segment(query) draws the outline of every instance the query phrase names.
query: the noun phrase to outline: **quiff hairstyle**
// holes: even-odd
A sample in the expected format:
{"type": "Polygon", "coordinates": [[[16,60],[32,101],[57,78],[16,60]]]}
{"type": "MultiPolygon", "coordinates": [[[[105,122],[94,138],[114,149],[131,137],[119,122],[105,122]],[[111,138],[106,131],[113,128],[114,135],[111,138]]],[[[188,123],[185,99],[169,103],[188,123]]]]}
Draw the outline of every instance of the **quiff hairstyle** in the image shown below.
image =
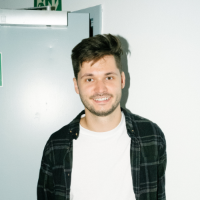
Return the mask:
{"type": "Polygon", "coordinates": [[[110,34],[106,34],[100,35],[100,34],[93,37],[88,38],[83,40],[73,48],[71,56],[74,73],[75,78],[77,79],[80,68],[83,62],[88,62],[93,61],[92,65],[100,59],[107,55],[113,55],[115,59],[118,70],[119,68],[120,73],[122,72],[121,57],[123,53],[123,52],[120,41],[117,37],[110,34]]]}

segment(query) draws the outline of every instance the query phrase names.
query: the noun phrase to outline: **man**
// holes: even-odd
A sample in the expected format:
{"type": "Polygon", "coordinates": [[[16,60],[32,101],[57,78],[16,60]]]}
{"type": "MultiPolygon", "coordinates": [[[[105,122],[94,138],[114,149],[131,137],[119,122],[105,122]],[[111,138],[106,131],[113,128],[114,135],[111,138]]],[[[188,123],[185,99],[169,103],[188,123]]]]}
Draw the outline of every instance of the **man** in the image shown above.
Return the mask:
{"type": "Polygon", "coordinates": [[[72,50],[72,61],[75,78],[73,79],[76,93],[79,94],[85,109],[70,123],[51,135],[45,147],[42,160],[38,184],[38,200],[125,200],[165,200],[166,143],[164,135],[158,126],[154,123],[148,120],[133,114],[119,106],[122,94],[122,90],[125,86],[125,73],[122,71],[121,60],[122,49],[118,38],[109,34],[107,35],[98,35],[91,38],[85,39],[72,50]]]}

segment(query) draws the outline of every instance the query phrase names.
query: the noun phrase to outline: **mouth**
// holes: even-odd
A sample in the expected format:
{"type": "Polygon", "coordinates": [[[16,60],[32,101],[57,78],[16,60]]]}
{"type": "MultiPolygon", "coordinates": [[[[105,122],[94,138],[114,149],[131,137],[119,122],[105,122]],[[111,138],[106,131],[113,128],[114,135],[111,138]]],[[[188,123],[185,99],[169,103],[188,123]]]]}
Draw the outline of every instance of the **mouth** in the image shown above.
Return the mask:
{"type": "Polygon", "coordinates": [[[100,97],[102,98],[98,97],[100,98],[93,98],[93,100],[97,103],[106,103],[112,98],[110,97],[100,97]]]}

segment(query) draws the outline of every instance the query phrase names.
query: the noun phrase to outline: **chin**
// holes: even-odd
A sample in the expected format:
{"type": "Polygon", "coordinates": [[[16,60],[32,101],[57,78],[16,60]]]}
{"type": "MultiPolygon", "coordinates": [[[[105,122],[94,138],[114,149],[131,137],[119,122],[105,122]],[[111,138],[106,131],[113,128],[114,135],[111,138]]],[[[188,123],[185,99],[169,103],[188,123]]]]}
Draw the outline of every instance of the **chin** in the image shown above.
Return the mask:
{"type": "Polygon", "coordinates": [[[114,106],[114,105],[108,109],[101,109],[87,108],[89,111],[90,112],[95,115],[98,116],[104,117],[109,115],[113,113],[115,111],[119,104],[116,106],[114,106]]]}

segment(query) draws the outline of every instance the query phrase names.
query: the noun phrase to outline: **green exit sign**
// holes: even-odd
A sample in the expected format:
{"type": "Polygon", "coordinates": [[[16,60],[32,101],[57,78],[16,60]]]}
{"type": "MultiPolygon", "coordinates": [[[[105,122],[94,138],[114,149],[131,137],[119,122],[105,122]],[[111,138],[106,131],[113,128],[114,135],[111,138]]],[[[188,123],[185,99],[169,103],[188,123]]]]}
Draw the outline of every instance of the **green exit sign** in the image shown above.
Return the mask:
{"type": "Polygon", "coordinates": [[[0,52],[0,87],[4,86],[3,85],[3,81],[2,68],[2,54],[0,52]]]}
{"type": "Polygon", "coordinates": [[[63,0],[34,0],[34,7],[50,6],[54,6],[55,8],[55,10],[60,11],[62,10],[62,6],[61,1],[63,0]]]}

